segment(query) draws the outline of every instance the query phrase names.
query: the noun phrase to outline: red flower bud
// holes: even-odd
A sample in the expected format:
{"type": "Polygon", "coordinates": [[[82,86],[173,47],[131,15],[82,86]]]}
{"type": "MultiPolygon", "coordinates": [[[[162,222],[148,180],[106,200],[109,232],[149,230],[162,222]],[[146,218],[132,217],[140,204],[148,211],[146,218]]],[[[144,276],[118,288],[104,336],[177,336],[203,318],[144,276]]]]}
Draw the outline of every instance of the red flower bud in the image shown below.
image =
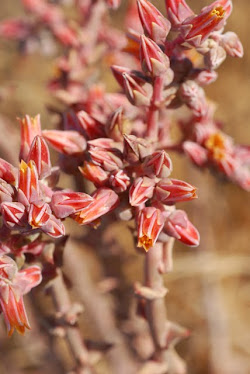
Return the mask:
{"type": "Polygon", "coordinates": [[[171,174],[172,170],[172,162],[168,154],[163,150],[161,151],[157,151],[155,152],[151,155],[147,157],[143,163],[142,167],[145,174],[146,175],[151,178],[155,177],[164,178],[168,177],[171,174]]]}
{"type": "Polygon", "coordinates": [[[102,137],[105,135],[104,127],[102,123],[99,122],[92,117],[86,112],[82,110],[76,114],[79,121],[79,125],[89,139],[93,139],[97,138],[102,137]]]}
{"type": "Polygon", "coordinates": [[[100,187],[106,185],[106,184],[108,180],[108,176],[107,172],[103,170],[100,166],[95,165],[94,163],[85,161],[83,167],[79,167],[79,169],[82,175],[87,179],[92,182],[97,186],[95,187],[100,187]]]}
{"type": "Polygon", "coordinates": [[[187,201],[191,200],[197,197],[196,192],[196,188],[186,182],[175,179],[162,179],[157,185],[155,189],[155,198],[165,204],[174,204],[178,202],[187,201]]]}
{"type": "Polygon", "coordinates": [[[165,223],[164,228],[165,233],[166,233],[170,236],[174,237],[185,244],[191,246],[198,246],[200,241],[200,238],[199,233],[189,220],[187,215],[184,211],[180,210],[176,210],[168,217],[165,223]]]}
{"type": "Polygon", "coordinates": [[[5,202],[11,202],[14,194],[14,188],[9,184],[7,182],[0,178],[0,203],[5,202]]]}
{"type": "Polygon", "coordinates": [[[45,225],[41,227],[42,231],[48,235],[54,238],[58,238],[65,235],[65,228],[61,220],[59,219],[58,219],[52,215],[51,216],[49,220],[45,225]]]}
{"type": "Polygon", "coordinates": [[[40,179],[42,179],[50,175],[51,169],[50,155],[48,147],[43,137],[39,136],[36,136],[33,141],[30,148],[30,151],[27,158],[27,162],[31,161],[31,159],[35,163],[38,173],[39,180],[40,179]]]}
{"type": "Polygon", "coordinates": [[[29,212],[28,221],[32,228],[38,228],[45,225],[49,220],[51,216],[51,211],[50,206],[46,203],[42,201],[38,201],[32,204],[31,204],[29,208],[29,212]]]}
{"type": "Polygon", "coordinates": [[[147,207],[142,209],[139,214],[137,219],[138,233],[138,247],[143,247],[147,252],[155,244],[159,235],[163,228],[165,219],[161,211],[153,207],[147,207]]]}
{"type": "Polygon", "coordinates": [[[30,147],[34,139],[37,135],[41,135],[41,128],[40,115],[38,115],[34,118],[31,117],[27,115],[24,118],[19,120],[21,127],[21,144],[19,157],[20,161],[22,160],[27,161],[27,159],[30,149],[30,147]]]}
{"type": "Polygon", "coordinates": [[[165,0],[166,3],[167,15],[173,27],[179,26],[186,19],[194,15],[194,13],[191,9],[187,4],[185,0],[165,0]]]}
{"type": "Polygon", "coordinates": [[[0,158],[0,178],[1,178],[8,183],[15,184],[17,177],[17,169],[9,163],[6,161],[0,158]]]}
{"type": "Polygon", "coordinates": [[[145,34],[153,40],[158,44],[164,43],[165,40],[170,30],[171,26],[170,22],[161,14],[157,8],[152,5],[149,1],[145,0],[137,0],[138,11],[139,15],[145,34]]]}
{"type": "Polygon", "coordinates": [[[93,146],[90,147],[89,153],[91,156],[92,161],[97,165],[102,167],[104,170],[109,171],[117,170],[123,167],[123,163],[121,159],[121,155],[120,151],[115,149],[110,151],[104,148],[93,146]]]}
{"type": "Polygon", "coordinates": [[[19,182],[18,197],[19,201],[23,203],[25,205],[29,205],[30,202],[33,202],[37,200],[39,196],[39,192],[38,175],[36,167],[34,161],[30,161],[27,165],[24,161],[21,161],[20,167],[19,170],[19,182]]]}
{"type": "Polygon", "coordinates": [[[65,218],[74,213],[78,212],[87,207],[94,201],[93,197],[87,194],[79,192],[63,191],[58,191],[53,194],[51,201],[51,207],[56,217],[61,218],[59,219],[65,218]]]}
{"type": "Polygon", "coordinates": [[[147,177],[140,177],[135,180],[130,188],[129,193],[129,201],[132,206],[139,206],[144,203],[149,199],[152,198],[154,192],[155,182],[154,180],[147,177]]]}
{"type": "Polygon", "coordinates": [[[70,156],[78,155],[85,151],[86,149],[86,142],[85,138],[76,131],[71,131],[49,130],[45,130],[44,132],[43,130],[43,135],[47,141],[51,144],[51,146],[59,152],[64,154],[67,155],[72,155],[70,156]]]}
{"type": "Polygon", "coordinates": [[[81,225],[85,224],[89,224],[97,219],[101,216],[107,213],[116,208],[119,202],[119,197],[115,192],[110,189],[106,188],[100,188],[92,196],[94,200],[91,204],[79,212],[71,216],[73,219],[81,225]]]}
{"type": "Polygon", "coordinates": [[[9,227],[10,228],[22,227],[26,225],[27,221],[27,213],[24,205],[20,203],[16,202],[5,202],[1,204],[1,211],[2,215],[5,225],[9,227]]]}

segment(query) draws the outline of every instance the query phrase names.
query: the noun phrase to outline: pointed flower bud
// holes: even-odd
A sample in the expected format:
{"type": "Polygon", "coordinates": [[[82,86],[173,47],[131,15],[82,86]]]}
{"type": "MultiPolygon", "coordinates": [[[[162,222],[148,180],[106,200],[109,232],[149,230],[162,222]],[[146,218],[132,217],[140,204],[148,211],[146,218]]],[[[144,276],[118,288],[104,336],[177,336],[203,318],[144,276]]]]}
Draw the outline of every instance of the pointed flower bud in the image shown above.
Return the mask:
{"type": "Polygon", "coordinates": [[[143,167],[144,174],[151,178],[155,177],[162,178],[167,178],[171,173],[173,168],[171,159],[170,158],[168,154],[163,150],[159,151],[156,151],[151,155],[147,157],[143,163],[142,167],[143,167]]]}
{"type": "Polygon", "coordinates": [[[165,0],[166,4],[167,14],[169,20],[174,28],[178,27],[180,24],[188,18],[194,15],[194,13],[191,9],[187,4],[185,0],[165,0]]]}
{"type": "Polygon", "coordinates": [[[141,84],[141,85],[147,81],[147,79],[140,71],[132,70],[126,67],[116,65],[112,65],[111,68],[111,70],[118,84],[123,88],[124,88],[124,85],[123,74],[127,74],[132,78],[139,84],[141,84]]]}
{"type": "Polygon", "coordinates": [[[28,222],[32,227],[33,228],[38,228],[44,226],[49,220],[51,216],[51,211],[50,206],[46,203],[42,201],[38,201],[36,202],[31,204],[29,208],[28,222]]]}
{"type": "Polygon", "coordinates": [[[165,73],[166,73],[169,68],[170,64],[169,59],[162,51],[158,45],[155,42],[148,38],[143,35],[141,35],[140,44],[140,58],[142,66],[143,72],[148,73],[154,77],[159,76],[165,73]]]}
{"type": "Polygon", "coordinates": [[[27,213],[24,205],[20,203],[16,202],[5,202],[1,204],[1,211],[4,222],[7,227],[11,228],[11,229],[25,226],[27,222],[27,213]]]}
{"type": "Polygon", "coordinates": [[[125,131],[125,126],[127,121],[124,118],[123,108],[121,106],[120,108],[113,112],[108,121],[106,125],[106,130],[107,136],[115,140],[116,141],[122,141],[123,139],[123,133],[127,131],[125,131]]]}
{"type": "Polygon", "coordinates": [[[63,191],[58,191],[53,194],[51,201],[51,207],[53,211],[57,218],[61,218],[60,219],[68,217],[70,215],[80,211],[85,208],[89,206],[94,200],[90,195],[83,193],[79,192],[63,191]]]}
{"type": "Polygon", "coordinates": [[[31,159],[35,163],[38,173],[39,180],[40,179],[42,179],[50,175],[51,169],[50,155],[48,147],[44,138],[40,136],[36,136],[33,141],[31,145],[29,153],[27,158],[27,162],[31,161],[31,159]]]}
{"type": "Polygon", "coordinates": [[[194,142],[190,141],[186,141],[183,143],[183,147],[184,151],[189,158],[198,166],[204,166],[206,163],[208,159],[208,154],[207,150],[198,144],[194,142]]]}
{"type": "Polygon", "coordinates": [[[163,228],[165,219],[162,213],[159,209],[152,207],[147,207],[142,209],[139,214],[137,219],[138,233],[138,247],[143,247],[147,252],[155,244],[159,235],[163,228]]]}
{"type": "Polygon", "coordinates": [[[66,155],[72,155],[70,156],[78,155],[85,151],[86,149],[86,142],[85,138],[76,131],[70,131],[50,130],[44,130],[43,135],[47,141],[51,144],[51,146],[59,152],[66,155]]]}
{"type": "Polygon", "coordinates": [[[244,52],[242,44],[240,41],[238,35],[233,32],[225,32],[227,33],[221,35],[220,38],[220,43],[229,56],[234,57],[242,58],[244,54],[244,52]]]}
{"type": "Polygon", "coordinates": [[[108,180],[108,173],[101,168],[100,166],[93,164],[95,163],[85,161],[83,167],[79,167],[79,169],[81,173],[85,178],[94,183],[96,187],[100,187],[106,185],[106,184],[108,180]]]}
{"type": "Polygon", "coordinates": [[[18,192],[19,196],[18,197],[20,202],[24,203],[24,205],[29,205],[30,201],[31,202],[37,201],[39,194],[38,173],[34,161],[31,161],[27,164],[23,161],[22,160],[20,165],[19,172],[19,188],[18,192]]]}
{"type": "Polygon", "coordinates": [[[181,29],[182,35],[186,42],[195,47],[199,47],[210,35],[214,31],[221,29],[225,24],[226,19],[227,19],[231,12],[230,8],[231,0],[225,0],[219,1],[219,0],[206,7],[202,9],[200,14],[196,16],[189,18],[181,24],[181,29]]]}
{"type": "Polygon", "coordinates": [[[27,293],[41,282],[41,269],[37,266],[32,266],[18,272],[17,264],[8,256],[4,255],[0,257],[0,309],[2,310],[7,328],[8,336],[12,335],[15,328],[19,333],[24,334],[26,328],[30,329],[30,327],[23,300],[23,295],[27,293]]]}
{"type": "Polygon", "coordinates": [[[102,137],[105,135],[105,131],[103,124],[102,124],[89,115],[88,113],[83,110],[77,112],[77,116],[81,130],[83,130],[89,139],[93,139],[97,138],[102,137]]]}
{"type": "Polygon", "coordinates": [[[130,184],[130,179],[126,172],[122,170],[118,170],[120,171],[115,171],[114,173],[110,175],[109,180],[110,184],[114,190],[115,192],[120,193],[126,191],[128,187],[130,184]]]}
{"type": "Polygon", "coordinates": [[[20,161],[22,160],[27,161],[27,159],[30,149],[30,147],[34,139],[37,135],[41,135],[41,128],[40,115],[37,115],[37,116],[33,118],[27,115],[24,118],[19,120],[21,127],[21,144],[19,157],[20,161]]]}
{"type": "Polygon", "coordinates": [[[210,70],[214,70],[218,68],[224,61],[226,58],[226,53],[225,49],[217,44],[214,45],[216,46],[214,46],[208,50],[208,52],[204,54],[204,63],[206,67],[210,70]]]}
{"type": "Polygon", "coordinates": [[[139,106],[148,106],[150,103],[150,99],[151,95],[149,93],[145,88],[140,85],[140,80],[139,82],[127,73],[123,73],[123,85],[125,93],[128,99],[132,105],[139,106]]]}
{"type": "Polygon", "coordinates": [[[144,139],[136,137],[137,136],[131,135],[124,135],[124,157],[126,161],[130,164],[133,164],[143,160],[146,157],[152,153],[152,147],[148,141],[144,139]]]}
{"type": "Polygon", "coordinates": [[[139,15],[145,34],[153,40],[158,44],[164,43],[165,40],[170,30],[171,26],[170,22],[159,12],[157,8],[152,5],[149,1],[145,0],[137,0],[138,11],[139,15]]]}
{"type": "Polygon", "coordinates": [[[162,179],[157,185],[155,189],[155,198],[165,204],[174,204],[178,202],[188,201],[193,199],[197,197],[196,192],[196,188],[186,182],[175,179],[162,179]]]}
{"type": "Polygon", "coordinates": [[[106,188],[99,188],[92,196],[94,200],[91,204],[79,212],[71,216],[73,219],[81,225],[90,223],[96,220],[101,216],[107,213],[116,208],[119,202],[119,197],[115,192],[110,189],[106,188]]]}
{"type": "Polygon", "coordinates": [[[109,150],[95,146],[91,146],[89,153],[91,156],[92,161],[97,165],[102,167],[104,170],[109,171],[117,170],[123,167],[123,163],[121,159],[121,152],[115,149],[113,150],[109,150]]]}
{"type": "Polygon", "coordinates": [[[176,210],[168,217],[165,223],[164,228],[164,232],[168,234],[170,236],[174,237],[185,244],[191,246],[198,246],[200,241],[200,238],[199,233],[197,230],[189,220],[187,214],[182,210],[176,210]]]}
{"type": "Polygon", "coordinates": [[[149,199],[152,198],[154,192],[155,182],[154,180],[147,177],[138,177],[134,182],[130,188],[129,193],[129,201],[132,206],[139,206],[144,203],[149,199]]]}
{"type": "Polygon", "coordinates": [[[42,231],[48,235],[54,238],[58,238],[65,235],[65,228],[61,220],[59,219],[58,219],[52,215],[51,215],[49,220],[45,225],[41,227],[42,231]]]}
{"type": "Polygon", "coordinates": [[[0,178],[1,178],[8,183],[13,184],[15,184],[17,177],[17,169],[9,163],[6,161],[0,158],[0,178]]]}
{"type": "Polygon", "coordinates": [[[195,116],[199,118],[203,117],[207,114],[208,108],[208,107],[205,96],[204,90],[200,87],[194,81],[188,80],[187,81],[181,84],[179,91],[179,95],[182,100],[192,111],[195,116]]]}

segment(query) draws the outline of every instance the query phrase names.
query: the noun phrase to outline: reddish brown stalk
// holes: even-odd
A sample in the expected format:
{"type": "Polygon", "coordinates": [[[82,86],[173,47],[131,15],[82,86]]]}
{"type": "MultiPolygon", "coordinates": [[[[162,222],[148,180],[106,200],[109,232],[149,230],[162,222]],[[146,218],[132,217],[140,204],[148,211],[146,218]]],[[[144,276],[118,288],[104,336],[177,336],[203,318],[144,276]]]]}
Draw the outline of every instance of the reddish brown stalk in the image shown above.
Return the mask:
{"type": "Polygon", "coordinates": [[[154,82],[153,93],[150,105],[148,112],[147,125],[147,135],[151,140],[155,140],[158,138],[159,116],[159,107],[162,96],[163,86],[164,88],[164,76],[160,76],[155,78],[154,82]]]}

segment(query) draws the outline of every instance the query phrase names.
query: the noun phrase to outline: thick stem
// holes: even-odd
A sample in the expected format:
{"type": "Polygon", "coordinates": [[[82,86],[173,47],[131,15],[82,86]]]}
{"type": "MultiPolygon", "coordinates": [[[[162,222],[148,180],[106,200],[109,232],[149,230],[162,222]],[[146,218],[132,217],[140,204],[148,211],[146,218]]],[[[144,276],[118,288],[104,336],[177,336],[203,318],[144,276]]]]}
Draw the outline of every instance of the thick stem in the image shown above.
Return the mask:
{"type": "MultiPolygon", "coordinates": [[[[77,367],[76,370],[82,374],[94,374],[94,371],[90,364],[89,359],[89,354],[81,336],[78,326],[75,323],[74,325],[66,324],[65,329],[65,337],[67,341],[70,350],[76,362],[77,367]]],[[[53,280],[49,289],[55,306],[56,311],[58,315],[63,316],[72,309],[72,307],[69,295],[63,279],[61,270],[58,268],[58,276],[53,280]]]]}
{"type": "Polygon", "coordinates": [[[153,93],[150,106],[149,108],[147,122],[147,137],[155,141],[158,139],[159,117],[159,109],[160,103],[162,99],[162,95],[164,84],[164,76],[160,76],[155,78],[154,82],[153,93]]]}

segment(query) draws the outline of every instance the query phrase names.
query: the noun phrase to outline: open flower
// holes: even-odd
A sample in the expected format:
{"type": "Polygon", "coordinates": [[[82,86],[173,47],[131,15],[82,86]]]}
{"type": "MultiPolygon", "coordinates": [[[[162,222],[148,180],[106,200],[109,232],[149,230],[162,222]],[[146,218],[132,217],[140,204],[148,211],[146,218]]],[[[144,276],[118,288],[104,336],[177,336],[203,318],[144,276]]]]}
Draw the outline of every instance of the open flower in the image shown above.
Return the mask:
{"type": "Polygon", "coordinates": [[[138,247],[143,247],[147,251],[155,244],[159,235],[163,228],[165,219],[163,213],[159,209],[152,207],[146,207],[140,211],[137,221],[138,229],[138,247]]]}

